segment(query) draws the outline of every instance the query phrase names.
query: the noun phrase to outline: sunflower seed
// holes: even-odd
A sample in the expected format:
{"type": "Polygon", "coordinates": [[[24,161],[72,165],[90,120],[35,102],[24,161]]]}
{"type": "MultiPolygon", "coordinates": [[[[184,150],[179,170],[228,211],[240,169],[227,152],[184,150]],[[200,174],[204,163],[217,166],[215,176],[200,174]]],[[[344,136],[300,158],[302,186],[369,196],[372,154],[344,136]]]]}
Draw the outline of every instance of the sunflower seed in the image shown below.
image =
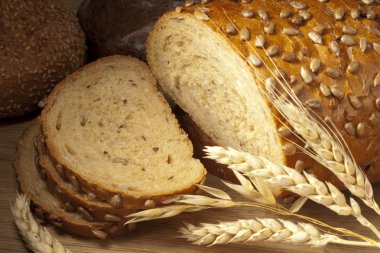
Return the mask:
{"type": "Polygon", "coordinates": [[[147,199],[149,200],[146,200],[144,204],[145,208],[150,209],[156,207],[156,204],[154,200],[147,199]]]}
{"type": "Polygon", "coordinates": [[[260,18],[262,18],[263,20],[267,20],[269,19],[268,17],[268,13],[264,10],[262,9],[258,9],[260,10],[257,10],[257,12],[260,18]]]}
{"type": "Polygon", "coordinates": [[[354,60],[353,51],[353,47],[348,47],[347,50],[347,55],[350,60],[354,60]]]}
{"type": "Polygon", "coordinates": [[[352,26],[344,25],[342,30],[343,32],[344,33],[350,35],[355,35],[357,34],[357,30],[353,27],[352,26]]]}
{"type": "Polygon", "coordinates": [[[280,13],[280,18],[287,18],[291,15],[291,11],[288,9],[282,9],[280,13]]]}
{"type": "Polygon", "coordinates": [[[344,98],[345,94],[342,90],[335,85],[330,88],[331,92],[334,96],[340,100],[342,100],[344,98]]]}
{"type": "Polygon", "coordinates": [[[343,8],[344,7],[339,7],[335,9],[334,12],[334,16],[336,20],[342,20],[344,18],[345,12],[343,8]]]}
{"type": "Polygon", "coordinates": [[[201,11],[197,9],[194,11],[194,15],[197,19],[205,21],[209,20],[209,19],[208,15],[204,12],[201,11]]]}
{"type": "Polygon", "coordinates": [[[91,221],[95,220],[94,219],[94,217],[86,210],[82,207],[78,207],[76,211],[77,211],[77,213],[81,215],[84,219],[91,221]]]}
{"type": "Polygon", "coordinates": [[[293,1],[290,3],[292,7],[298,10],[302,10],[307,8],[308,7],[307,4],[303,3],[304,2],[293,1]]]}
{"type": "Polygon", "coordinates": [[[325,33],[323,32],[325,32],[327,28],[326,25],[322,24],[319,24],[313,28],[313,31],[321,35],[325,33]]]}
{"type": "Polygon", "coordinates": [[[304,21],[304,19],[299,14],[295,14],[297,15],[294,15],[291,21],[291,23],[297,25],[302,25],[304,21]]]}
{"type": "Polygon", "coordinates": [[[299,84],[297,85],[292,88],[292,92],[296,95],[298,96],[301,92],[303,89],[303,85],[301,84],[299,84]]]}
{"type": "Polygon", "coordinates": [[[380,98],[377,98],[375,102],[376,108],[376,109],[380,111],[380,98]]]}
{"type": "Polygon", "coordinates": [[[246,41],[248,41],[250,38],[250,33],[248,29],[248,28],[245,27],[241,29],[240,32],[240,36],[241,40],[246,41]]]}
{"type": "Polygon", "coordinates": [[[341,55],[340,54],[340,48],[338,42],[334,40],[335,41],[331,41],[330,44],[330,48],[333,53],[337,56],[341,55]]]}
{"type": "Polygon", "coordinates": [[[313,78],[312,73],[311,75],[310,71],[303,67],[301,67],[301,71],[300,73],[302,78],[304,82],[308,84],[312,82],[313,78]]]}
{"type": "Polygon", "coordinates": [[[372,126],[379,126],[380,124],[380,118],[376,113],[372,113],[369,118],[369,121],[372,126]]]}
{"type": "Polygon", "coordinates": [[[113,225],[109,230],[109,233],[112,234],[116,233],[119,229],[120,231],[120,226],[116,224],[117,225],[113,225]]]}
{"type": "Polygon", "coordinates": [[[274,72],[274,75],[279,79],[289,80],[289,78],[287,74],[284,70],[280,68],[276,68],[274,72]]]}
{"type": "Polygon", "coordinates": [[[284,61],[292,63],[296,61],[296,55],[295,53],[285,52],[284,53],[282,56],[282,58],[284,61]]]}
{"type": "Polygon", "coordinates": [[[206,4],[211,2],[213,0],[202,0],[202,3],[206,4]]]}
{"type": "Polygon", "coordinates": [[[73,206],[68,202],[65,202],[63,206],[63,209],[67,212],[74,212],[75,210],[73,206]]]}
{"type": "Polygon", "coordinates": [[[361,109],[363,106],[362,102],[360,100],[357,96],[351,95],[349,96],[349,100],[353,108],[357,110],[361,109]]]}
{"type": "Polygon", "coordinates": [[[376,87],[380,86],[380,72],[378,72],[375,77],[374,80],[374,87],[376,87]]]}
{"type": "Polygon", "coordinates": [[[110,214],[106,214],[104,217],[105,221],[115,222],[119,222],[121,219],[120,217],[110,214]]]}
{"type": "Polygon", "coordinates": [[[342,74],[339,68],[336,68],[328,67],[326,70],[327,75],[332,78],[335,79],[336,79],[342,76],[342,74]]]}
{"type": "Polygon", "coordinates": [[[323,43],[321,35],[314,31],[312,31],[308,33],[308,37],[315,43],[320,44],[322,45],[323,43]]]}
{"type": "Polygon", "coordinates": [[[355,74],[358,70],[360,65],[359,66],[359,62],[354,60],[355,61],[353,61],[348,65],[347,70],[351,73],[355,74]]]}
{"type": "Polygon", "coordinates": [[[248,4],[252,2],[252,0],[242,0],[241,2],[244,4],[248,4]]]}
{"type": "Polygon", "coordinates": [[[273,35],[275,31],[275,24],[271,22],[270,22],[266,24],[265,23],[264,29],[265,33],[270,34],[268,35],[273,35]]]}
{"type": "Polygon", "coordinates": [[[95,194],[91,192],[87,193],[88,198],[92,200],[95,200],[97,198],[95,194]]]}
{"type": "Polygon", "coordinates": [[[294,168],[298,171],[300,172],[304,170],[305,168],[305,162],[302,160],[297,160],[295,164],[295,167],[294,168]]]}
{"type": "Polygon", "coordinates": [[[317,99],[310,99],[306,101],[305,104],[308,107],[312,109],[319,109],[321,105],[321,101],[317,99]]]}
{"type": "Polygon", "coordinates": [[[283,28],[283,33],[286,35],[291,36],[295,36],[300,35],[300,31],[299,30],[295,28],[294,28],[287,27],[283,28]]]}
{"type": "Polygon", "coordinates": [[[260,67],[262,65],[262,61],[259,56],[255,55],[251,54],[253,55],[249,55],[248,59],[247,57],[248,63],[249,63],[256,67],[260,67]]]}
{"type": "Polygon", "coordinates": [[[280,135],[283,137],[289,137],[287,136],[291,135],[291,131],[288,126],[281,126],[278,130],[280,135]]]}
{"type": "Polygon", "coordinates": [[[373,3],[373,0],[361,0],[362,3],[363,1],[363,3],[368,5],[373,3]]]}
{"type": "Polygon", "coordinates": [[[380,44],[376,43],[373,43],[373,47],[375,51],[379,54],[380,54],[380,44]]]}
{"type": "Polygon", "coordinates": [[[91,230],[94,236],[98,238],[103,240],[106,239],[108,234],[102,230],[98,229],[93,229],[91,230]]]}
{"type": "Polygon", "coordinates": [[[330,88],[323,83],[320,83],[320,90],[323,95],[327,97],[331,95],[331,91],[330,88]]]}
{"type": "Polygon", "coordinates": [[[378,37],[380,37],[380,31],[377,27],[371,26],[368,27],[370,33],[378,37]]]}
{"type": "Polygon", "coordinates": [[[122,207],[122,199],[120,195],[116,194],[107,201],[109,204],[116,208],[118,208],[122,207]]]}
{"type": "Polygon", "coordinates": [[[285,155],[290,156],[295,154],[297,150],[296,151],[296,146],[292,143],[287,143],[283,146],[283,150],[285,154],[285,155]]]}
{"type": "Polygon", "coordinates": [[[321,63],[320,59],[316,58],[312,58],[311,62],[310,63],[310,68],[313,73],[319,72],[318,71],[321,65],[321,63]]]}
{"type": "Polygon", "coordinates": [[[296,83],[297,79],[298,78],[294,75],[290,75],[290,83],[292,84],[296,83]]]}
{"type": "Polygon", "coordinates": [[[73,175],[72,174],[69,178],[69,180],[71,184],[75,190],[75,191],[79,191],[80,190],[80,186],[79,182],[75,176],[73,175]]]}
{"type": "Polygon", "coordinates": [[[269,46],[267,50],[267,54],[272,57],[278,54],[279,52],[279,46],[275,45],[270,45],[272,46],[269,46]]]}
{"type": "Polygon", "coordinates": [[[373,9],[369,9],[369,11],[368,9],[366,15],[368,19],[375,19],[376,18],[376,14],[374,10],[373,9]]]}
{"type": "Polygon", "coordinates": [[[304,19],[302,20],[308,21],[310,20],[312,16],[310,12],[304,10],[300,10],[299,13],[299,15],[304,19]]]}
{"type": "Polygon", "coordinates": [[[358,19],[360,16],[360,10],[356,8],[352,8],[354,9],[351,9],[350,14],[353,19],[358,19]]]}
{"type": "Polygon", "coordinates": [[[228,23],[225,28],[225,29],[227,33],[227,34],[232,35],[236,34],[237,31],[235,27],[232,23],[228,23]]]}
{"type": "Polygon", "coordinates": [[[364,122],[360,122],[360,124],[359,122],[356,128],[356,132],[358,137],[363,137],[366,133],[366,126],[364,122]]]}
{"type": "Polygon", "coordinates": [[[262,35],[258,35],[256,38],[255,43],[254,43],[256,47],[257,47],[261,48],[265,46],[265,41],[266,43],[265,37],[262,35]]]}
{"type": "Polygon", "coordinates": [[[62,165],[60,164],[58,164],[55,166],[56,170],[61,177],[64,177],[64,169],[62,165]]]}
{"type": "Polygon", "coordinates": [[[355,41],[354,40],[351,36],[347,35],[343,35],[341,38],[341,42],[347,46],[351,46],[355,45],[355,41]]]}
{"type": "Polygon", "coordinates": [[[361,37],[359,41],[359,45],[361,50],[362,50],[363,53],[365,53],[368,47],[367,39],[363,37],[361,37]]]}
{"type": "Polygon", "coordinates": [[[346,123],[344,127],[346,132],[350,135],[353,136],[357,135],[356,134],[356,131],[354,126],[353,123],[349,122],[350,123],[346,123]]]}
{"type": "Polygon", "coordinates": [[[192,0],[185,0],[184,6],[185,5],[187,7],[189,7],[193,5],[194,5],[194,1],[192,0]]]}
{"type": "Polygon", "coordinates": [[[242,10],[242,16],[248,18],[252,18],[254,15],[254,11],[249,9],[246,9],[242,10]]]}

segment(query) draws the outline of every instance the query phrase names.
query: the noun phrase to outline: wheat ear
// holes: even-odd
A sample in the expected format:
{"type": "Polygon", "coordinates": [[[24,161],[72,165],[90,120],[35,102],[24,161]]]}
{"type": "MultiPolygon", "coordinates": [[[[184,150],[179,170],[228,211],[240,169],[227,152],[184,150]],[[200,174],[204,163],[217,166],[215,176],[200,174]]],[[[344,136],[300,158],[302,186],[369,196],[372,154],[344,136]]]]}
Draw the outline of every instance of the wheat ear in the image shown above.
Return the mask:
{"type": "Polygon", "coordinates": [[[71,253],[71,251],[65,248],[57,239],[52,236],[46,228],[39,225],[34,218],[30,210],[30,201],[25,195],[21,194],[22,195],[18,195],[14,204],[11,208],[15,223],[21,236],[30,250],[36,253],[71,253]]]}
{"type": "Polygon", "coordinates": [[[329,243],[362,246],[379,247],[379,243],[374,243],[357,241],[345,240],[335,235],[324,233],[310,223],[296,223],[288,220],[267,218],[263,219],[257,218],[248,220],[240,220],[233,222],[221,222],[218,224],[201,224],[197,227],[190,224],[186,224],[180,230],[184,238],[198,245],[213,245],[234,243],[253,242],[263,241],[276,242],[283,242],[297,244],[307,244],[316,247],[322,247],[329,243]]]}
{"type": "Polygon", "coordinates": [[[380,231],[369,221],[362,215],[359,204],[352,198],[350,198],[350,204],[347,203],[346,198],[342,192],[330,183],[324,183],[312,175],[304,171],[303,174],[294,169],[281,165],[276,164],[264,158],[252,155],[246,152],[238,151],[231,148],[225,149],[221,147],[206,147],[205,151],[208,157],[221,163],[229,165],[229,168],[236,170],[251,178],[261,178],[274,187],[280,187],[324,206],[335,212],[339,215],[345,216],[350,215],[354,216],[362,225],[368,228],[380,239],[380,231]]]}

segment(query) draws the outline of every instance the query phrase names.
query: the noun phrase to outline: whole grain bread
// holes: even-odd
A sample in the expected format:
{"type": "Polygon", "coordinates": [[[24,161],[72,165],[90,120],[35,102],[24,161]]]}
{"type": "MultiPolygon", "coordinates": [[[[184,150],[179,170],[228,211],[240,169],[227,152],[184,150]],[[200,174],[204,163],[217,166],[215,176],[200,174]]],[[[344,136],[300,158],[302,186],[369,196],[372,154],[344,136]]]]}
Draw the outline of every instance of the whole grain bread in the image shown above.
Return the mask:
{"type": "Polygon", "coordinates": [[[62,175],[77,188],[99,200],[106,201],[115,208],[128,208],[132,205],[137,208],[144,208],[148,202],[150,206],[174,194],[191,193],[196,189],[195,185],[204,179],[205,169],[199,161],[193,158],[193,147],[187,136],[179,126],[167,103],[157,89],[156,83],[147,66],[135,58],[124,56],[113,56],[101,59],[86,66],[77,72],[69,76],[55,88],[49,97],[41,116],[42,132],[45,139],[48,155],[56,168],[58,167],[63,171],[62,175]]]}
{"type": "Polygon", "coordinates": [[[123,224],[119,224],[116,222],[108,222],[88,221],[76,212],[70,212],[66,210],[66,203],[61,200],[57,195],[50,191],[45,181],[41,178],[35,162],[37,153],[33,144],[33,139],[38,136],[40,129],[40,124],[38,119],[33,121],[29,127],[25,131],[17,146],[17,149],[13,164],[19,185],[23,193],[27,195],[32,202],[35,213],[41,218],[49,222],[58,228],[75,235],[86,237],[104,238],[108,236],[117,236],[124,232],[123,224]]]}
{"type": "Polygon", "coordinates": [[[310,0],[290,1],[239,1],[219,0],[177,9],[163,16],[156,24],[148,39],[147,48],[147,59],[153,73],[162,88],[191,118],[215,144],[226,147],[231,147],[266,157],[275,162],[302,170],[310,170],[321,179],[337,183],[334,176],[326,169],[298,150],[292,142],[302,143],[276,119],[278,113],[272,108],[265,95],[259,92],[260,79],[265,79],[266,83],[276,85],[275,76],[286,79],[300,100],[321,119],[331,118],[351,150],[358,165],[366,171],[371,181],[380,181],[380,88],[380,29],[379,25],[380,7],[376,1],[367,5],[362,1],[314,1],[310,0]],[[272,60],[279,69],[272,72],[265,66],[273,66],[272,60]]]}

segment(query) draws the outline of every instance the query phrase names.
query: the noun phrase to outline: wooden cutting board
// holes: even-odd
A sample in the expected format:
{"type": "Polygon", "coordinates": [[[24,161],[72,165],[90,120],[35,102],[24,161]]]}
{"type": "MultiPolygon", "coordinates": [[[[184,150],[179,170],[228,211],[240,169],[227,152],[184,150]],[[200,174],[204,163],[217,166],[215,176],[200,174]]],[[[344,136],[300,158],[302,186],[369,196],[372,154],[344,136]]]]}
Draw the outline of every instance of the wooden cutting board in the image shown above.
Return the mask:
{"type": "MultiPolygon", "coordinates": [[[[184,221],[195,224],[202,222],[232,221],[238,219],[244,219],[256,217],[274,217],[272,213],[252,208],[233,208],[229,209],[217,209],[182,215],[172,218],[139,224],[136,230],[120,238],[105,241],[76,238],[58,231],[51,227],[49,229],[65,246],[75,252],[169,252],[179,252],[183,253],[198,252],[212,253],[235,252],[243,253],[254,252],[268,253],[273,252],[355,252],[359,250],[363,252],[380,252],[375,249],[331,245],[324,248],[314,248],[283,243],[257,243],[206,247],[193,245],[180,238],[177,231],[184,221]]],[[[23,131],[33,117],[33,115],[16,120],[0,121],[0,247],[0,252],[28,252],[18,234],[13,222],[10,207],[16,196],[16,191],[14,175],[12,167],[12,160],[16,144],[23,131]]],[[[338,216],[325,208],[308,202],[302,211],[303,214],[320,219],[335,226],[345,227],[360,233],[367,234],[366,230],[359,225],[353,218],[338,216]]],[[[363,208],[364,214],[380,228],[380,217],[370,210],[363,208]]],[[[221,187],[219,180],[209,175],[208,185],[221,187]]],[[[380,200],[380,185],[376,185],[375,190],[377,200],[380,200]]]]}

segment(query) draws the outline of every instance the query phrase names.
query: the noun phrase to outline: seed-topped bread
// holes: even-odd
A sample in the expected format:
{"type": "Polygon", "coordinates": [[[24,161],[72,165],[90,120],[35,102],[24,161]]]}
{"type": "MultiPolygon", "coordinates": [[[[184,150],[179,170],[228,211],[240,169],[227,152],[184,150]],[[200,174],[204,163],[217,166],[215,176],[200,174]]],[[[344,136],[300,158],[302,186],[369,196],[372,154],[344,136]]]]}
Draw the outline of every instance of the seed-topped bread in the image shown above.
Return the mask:
{"type": "Polygon", "coordinates": [[[114,56],[101,59],[86,66],[79,71],[69,76],[55,88],[49,97],[41,116],[43,134],[46,140],[47,151],[55,166],[62,168],[63,174],[71,183],[85,192],[93,194],[97,199],[104,200],[116,208],[128,207],[132,203],[143,208],[147,200],[157,201],[174,194],[194,192],[196,184],[204,179],[205,169],[199,161],[193,158],[193,147],[187,136],[179,126],[167,103],[157,89],[155,80],[145,64],[134,58],[125,56],[114,56]]]}
{"type": "Polygon", "coordinates": [[[21,191],[31,199],[36,214],[40,217],[48,221],[57,227],[65,231],[79,236],[90,237],[104,238],[108,236],[116,236],[123,232],[123,224],[119,224],[116,222],[105,222],[89,221],[85,219],[78,213],[65,211],[65,203],[58,197],[54,193],[50,192],[48,187],[44,180],[41,179],[39,172],[35,163],[37,154],[33,144],[33,139],[40,133],[40,125],[39,120],[34,120],[31,124],[25,131],[21,139],[18,144],[14,162],[14,166],[21,191]]]}
{"type": "Polygon", "coordinates": [[[288,128],[276,120],[277,112],[272,108],[265,95],[258,90],[258,86],[279,87],[278,79],[287,81],[300,100],[321,119],[331,118],[351,150],[359,166],[365,170],[372,181],[380,181],[380,96],[380,29],[379,25],[380,7],[377,1],[316,1],[312,0],[284,1],[255,0],[241,1],[220,0],[216,1],[205,1],[201,4],[180,8],[165,15],[157,22],[149,37],[147,45],[147,58],[152,71],[162,88],[191,118],[214,143],[226,147],[231,147],[266,157],[275,162],[302,170],[310,169],[322,180],[334,181],[332,174],[297,149],[293,142],[301,144],[288,128]]]}

